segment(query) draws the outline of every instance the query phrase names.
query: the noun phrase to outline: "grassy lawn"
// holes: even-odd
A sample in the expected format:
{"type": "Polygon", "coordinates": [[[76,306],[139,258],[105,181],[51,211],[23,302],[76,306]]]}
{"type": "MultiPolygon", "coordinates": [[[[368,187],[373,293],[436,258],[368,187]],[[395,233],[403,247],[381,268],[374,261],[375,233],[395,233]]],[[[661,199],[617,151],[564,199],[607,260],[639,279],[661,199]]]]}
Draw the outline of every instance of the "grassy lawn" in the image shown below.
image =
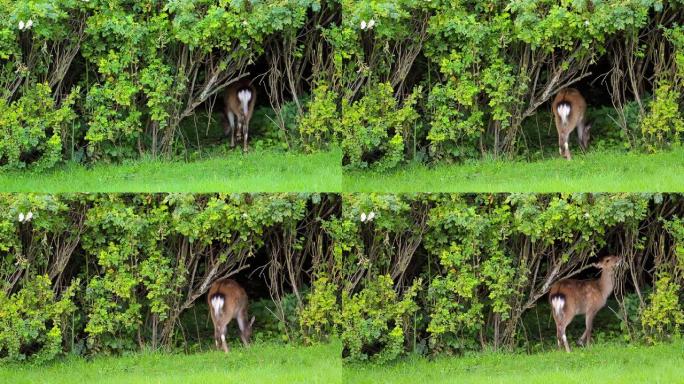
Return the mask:
{"type": "Polygon", "coordinates": [[[69,358],[56,363],[43,366],[17,365],[0,366],[0,383],[79,383],[83,384],[126,383],[320,383],[340,383],[342,375],[339,343],[309,347],[295,347],[269,344],[255,345],[248,349],[234,346],[227,355],[222,352],[210,352],[187,355],[146,353],[120,357],[103,357],[88,361],[81,358],[69,358]]]}
{"type": "Polygon", "coordinates": [[[616,151],[590,152],[585,155],[576,150],[572,161],[567,161],[559,157],[533,162],[496,160],[488,160],[457,165],[439,165],[431,167],[420,164],[409,164],[391,173],[363,172],[345,172],[343,179],[343,190],[347,192],[474,192],[648,192],[661,191],[665,192],[680,191],[684,188],[684,147],[671,151],[654,154],[627,153],[616,151]]]}
{"type": "Polygon", "coordinates": [[[466,357],[439,358],[432,361],[419,357],[409,357],[395,364],[382,366],[362,365],[346,365],[344,369],[344,383],[484,383],[488,384],[503,383],[678,383],[684,383],[684,342],[680,341],[676,343],[652,347],[638,346],[608,345],[592,346],[586,349],[576,349],[570,354],[558,351],[529,355],[485,353],[466,357]]]}
{"type": "Polygon", "coordinates": [[[255,150],[246,154],[236,150],[227,153],[189,162],[153,160],[140,160],[117,164],[99,164],[89,168],[72,163],[44,173],[30,172],[10,172],[0,173],[0,192],[46,192],[50,193],[73,192],[274,192],[335,192],[341,190],[341,151],[333,151],[309,155],[255,150]]]}

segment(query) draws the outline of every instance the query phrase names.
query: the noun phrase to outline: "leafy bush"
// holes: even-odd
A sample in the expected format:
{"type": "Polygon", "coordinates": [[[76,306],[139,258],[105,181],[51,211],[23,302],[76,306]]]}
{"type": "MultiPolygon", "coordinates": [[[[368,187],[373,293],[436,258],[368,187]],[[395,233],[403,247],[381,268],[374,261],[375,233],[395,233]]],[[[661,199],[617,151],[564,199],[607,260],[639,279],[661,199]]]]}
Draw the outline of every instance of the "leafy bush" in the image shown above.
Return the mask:
{"type": "MultiPolygon", "coordinates": [[[[681,209],[681,196],[656,194],[428,194],[406,195],[356,194],[345,196],[342,219],[330,223],[335,230],[335,248],[342,260],[340,282],[343,297],[342,338],[349,360],[391,360],[407,350],[430,354],[457,353],[485,349],[510,349],[543,350],[556,347],[555,334],[546,295],[551,284],[589,266],[600,257],[611,254],[623,255],[624,261],[617,278],[623,279],[623,267],[631,278],[618,282],[612,307],[618,314],[604,308],[595,332],[597,340],[615,339],[637,341],[657,337],[659,325],[665,338],[681,334],[681,299],[681,258],[676,252],[684,242],[684,227],[677,218],[681,209]],[[416,292],[411,291],[418,281],[428,283],[411,302],[417,306],[393,322],[397,303],[416,292]],[[652,262],[657,270],[671,277],[668,282],[655,280],[642,265],[652,262]],[[533,335],[526,327],[533,324],[533,335]],[[630,283],[640,284],[632,289],[630,283]]],[[[576,278],[594,278],[598,272],[592,268],[576,278]]],[[[575,319],[573,331],[584,328],[581,320],[575,319]]]]}
{"type": "Polygon", "coordinates": [[[336,94],[326,85],[322,84],[314,89],[312,98],[308,105],[308,110],[299,123],[299,130],[304,148],[308,151],[312,151],[320,149],[326,148],[328,143],[333,140],[334,136],[339,131],[340,117],[336,94]]]}
{"type": "Polygon", "coordinates": [[[644,138],[646,146],[649,151],[654,151],[661,148],[680,144],[680,137],[684,132],[684,117],[679,109],[680,100],[682,99],[682,94],[667,83],[662,83],[656,88],[653,102],[650,104],[650,110],[641,123],[641,128],[644,138]]]}
{"type": "Polygon", "coordinates": [[[331,283],[327,277],[322,276],[314,280],[312,292],[307,297],[308,302],[301,312],[299,320],[303,335],[307,342],[319,341],[337,333],[338,326],[340,321],[339,317],[340,311],[338,300],[338,287],[331,283]]]}
{"type": "MultiPolygon", "coordinates": [[[[84,127],[73,132],[71,139],[74,153],[86,152],[90,160],[119,160],[148,151],[152,156],[174,154],[184,150],[179,124],[212,96],[243,74],[252,71],[252,78],[257,75],[251,68],[261,57],[283,57],[277,49],[287,50],[287,55],[306,62],[317,53],[302,58],[303,45],[294,38],[294,43],[278,47],[273,42],[300,35],[300,30],[306,28],[304,35],[316,36],[306,43],[319,44],[322,39],[320,31],[329,27],[315,22],[319,12],[330,12],[317,0],[304,0],[241,2],[226,2],[214,0],[187,0],[164,2],[154,0],[108,3],[80,1],[65,1],[58,4],[50,1],[21,0],[0,2],[0,84],[3,115],[7,109],[23,98],[34,101],[36,93],[43,94],[42,89],[35,90],[37,84],[48,83],[55,99],[81,86],[85,91],[85,99],[71,101],[79,112],[78,123],[84,127]]],[[[41,150],[61,147],[54,135],[34,136],[21,142],[41,150]]],[[[13,118],[3,123],[14,124],[13,129],[32,119],[33,109],[18,110],[16,105],[13,118]]],[[[274,92],[282,92],[293,75],[289,73],[287,78],[276,76],[268,79],[268,87],[274,92]]],[[[60,153],[53,149],[46,158],[61,159],[60,153]]],[[[0,152],[0,161],[18,163],[15,158],[3,159],[4,153],[0,152]]],[[[314,68],[311,78],[325,78],[314,68]]],[[[305,94],[306,88],[297,84],[298,93],[305,94]]],[[[45,160],[44,168],[52,166],[52,161],[45,160]]],[[[308,76],[297,70],[298,78],[308,76]]],[[[279,62],[273,62],[274,70],[278,70],[279,62]]],[[[40,101],[52,108],[44,97],[40,101]]]]}
{"type": "Polygon", "coordinates": [[[401,298],[397,294],[393,288],[393,282],[390,276],[382,275],[375,280],[368,282],[365,288],[356,294],[343,298],[341,321],[342,332],[341,337],[343,342],[349,353],[349,359],[356,360],[370,360],[378,362],[392,361],[404,352],[404,341],[411,319],[418,308],[415,298],[421,286],[421,281],[417,279],[401,298]]]}
{"type": "Polygon", "coordinates": [[[350,104],[343,100],[342,111],[342,122],[340,127],[341,145],[345,153],[348,166],[354,168],[372,168],[382,170],[388,170],[397,166],[404,157],[404,138],[408,136],[419,115],[414,108],[420,89],[416,89],[410,98],[406,100],[401,108],[393,95],[393,90],[390,84],[385,83],[373,88],[362,99],[350,104]]]}
{"type": "MultiPolygon", "coordinates": [[[[311,318],[319,322],[319,311],[335,311],[337,307],[327,308],[328,284],[321,291],[325,296],[311,296],[308,288],[310,281],[301,265],[307,265],[315,275],[324,275],[331,264],[323,246],[328,241],[320,226],[337,213],[336,201],[324,195],[294,194],[213,195],[173,194],[98,195],[94,194],[55,195],[7,194],[0,197],[0,282],[0,358],[19,359],[39,354],[46,361],[64,351],[87,354],[117,353],[144,348],[153,349],[187,347],[187,317],[182,317],[199,300],[204,302],[209,285],[219,278],[239,273],[236,279],[244,283],[250,295],[251,314],[257,316],[254,339],[295,343],[302,340],[303,313],[317,313],[311,318]],[[263,262],[270,266],[264,276],[254,273],[254,277],[246,278],[250,271],[242,271],[252,263],[252,272],[263,262]],[[70,323],[61,317],[71,314],[70,323]],[[80,286],[85,289],[65,288],[72,285],[80,286]],[[288,249],[287,258],[282,257],[284,248],[288,249]]],[[[211,343],[211,323],[204,308],[201,322],[193,318],[196,334],[210,333],[199,345],[211,343]]],[[[327,339],[335,329],[325,324],[309,336],[311,341],[327,339]]]]}
{"type": "Polygon", "coordinates": [[[48,276],[36,276],[33,280],[26,282],[25,287],[16,293],[9,296],[4,292],[0,290],[0,361],[21,361],[29,359],[33,361],[40,362],[51,360],[62,352],[63,332],[69,322],[69,316],[77,310],[73,300],[78,288],[79,280],[75,279],[58,300],[52,289],[52,285],[48,276]]]}
{"type": "Polygon", "coordinates": [[[654,291],[650,297],[649,304],[644,310],[641,317],[641,321],[650,341],[669,338],[673,335],[680,335],[681,330],[684,325],[684,309],[679,302],[679,298],[682,287],[673,281],[671,277],[666,273],[662,273],[656,279],[654,291]]]}
{"type": "MultiPolygon", "coordinates": [[[[619,95],[629,94],[635,83],[637,95],[622,99],[619,109],[632,98],[639,100],[639,121],[644,113],[643,101],[651,91],[639,68],[651,65],[657,68],[659,77],[673,78],[677,71],[677,56],[668,54],[681,45],[681,29],[676,22],[659,24],[656,14],[682,15],[681,4],[634,0],[630,1],[609,1],[598,4],[575,4],[541,1],[465,2],[461,3],[400,1],[389,3],[382,1],[346,1],[342,3],[342,12],[346,17],[335,40],[336,54],[347,64],[341,77],[345,96],[351,103],[360,101],[385,83],[391,84],[399,104],[419,87],[427,89],[427,103],[418,107],[422,122],[428,129],[412,139],[422,148],[403,155],[420,157],[425,150],[433,161],[460,161],[490,153],[496,156],[517,154],[524,139],[521,125],[554,98],[555,91],[584,77],[600,59],[607,58],[617,65],[613,72],[638,77],[631,85],[620,88],[626,83],[623,76],[614,76],[609,91],[613,104],[619,95]],[[645,49],[646,44],[653,47],[652,51],[645,49]]],[[[618,131],[601,129],[604,122],[600,121],[593,138],[599,143],[621,144],[629,138],[613,136],[618,131]]],[[[654,119],[664,126],[670,123],[668,115],[661,112],[654,119]]],[[[678,142],[679,137],[663,130],[667,141],[678,142]]],[[[352,160],[359,155],[352,147],[345,152],[352,160]]],[[[358,136],[363,138],[372,127],[365,127],[358,136]]],[[[633,142],[626,142],[628,149],[641,147],[633,142]]],[[[681,93],[670,98],[681,102],[681,93]]],[[[351,160],[352,166],[364,166],[351,160]]],[[[381,123],[375,129],[384,129],[381,123]]]]}
{"type": "Polygon", "coordinates": [[[49,86],[45,84],[38,84],[18,100],[8,104],[4,99],[0,98],[0,169],[22,169],[27,168],[48,169],[61,161],[65,132],[76,121],[76,114],[73,108],[78,92],[77,88],[63,101],[59,107],[55,103],[49,86]]]}

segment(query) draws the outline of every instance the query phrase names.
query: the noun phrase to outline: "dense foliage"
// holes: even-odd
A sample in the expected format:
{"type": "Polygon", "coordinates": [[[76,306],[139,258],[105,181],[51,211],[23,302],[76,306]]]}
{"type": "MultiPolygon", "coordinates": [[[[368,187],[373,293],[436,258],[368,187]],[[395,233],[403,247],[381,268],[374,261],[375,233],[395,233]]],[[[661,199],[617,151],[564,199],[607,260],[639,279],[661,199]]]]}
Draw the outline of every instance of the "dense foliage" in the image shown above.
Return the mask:
{"type": "Polygon", "coordinates": [[[254,78],[269,71],[272,76],[261,78],[260,89],[266,89],[260,104],[272,106],[278,116],[267,123],[291,146],[297,146],[300,138],[297,130],[289,128],[305,115],[308,109],[307,93],[314,83],[326,79],[331,64],[323,34],[336,20],[335,4],[326,0],[248,1],[198,0],[158,1],[94,1],[2,0],[0,4],[0,94],[0,168],[11,169],[33,166],[45,168],[64,158],[76,160],[119,159],[145,153],[154,155],[179,153],[187,149],[187,132],[183,131],[181,123],[206,104],[211,104],[226,86],[242,77],[254,78]],[[288,103],[296,106],[294,116],[287,113],[288,103]]]}
{"type": "Polygon", "coordinates": [[[277,195],[0,195],[0,360],[48,360],[65,351],[84,354],[118,352],[139,348],[180,347],[190,349],[213,344],[203,296],[213,281],[224,276],[232,276],[244,285],[251,297],[251,312],[257,316],[254,337],[292,342],[326,340],[335,329],[322,326],[309,327],[318,309],[338,305],[333,294],[330,305],[323,302],[325,275],[332,261],[328,236],[322,228],[327,221],[338,215],[339,205],[336,196],[283,194],[277,195]],[[193,329],[193,336],[186,335],[189,327],[193,329]]]}
{"type": "Polygon", "coordinates": [[[566,194],[561,195],[511,194],[450,195],[446,194],[404,195],[355,194],[344,197],[342,218],[332,222],[338,229],[333,232],[336,245],[345,256],[340,273],[343,277],[341,331],[348,359],[387,361],[408,350],[420,353],[455,353],[486,348],[524,348],[528,350],[555,346],[555,333],[545,295],[553,282],[578,272],[586,278],[594,278],[596,269],[587,267],[601,256],[615,254],[624,258],[623,267],[618,271],[613,310],[604,309],[603,324],[596,329],[598,339],[611,335],[624,340],[655,342],[681,336],[684,312],[684,281],[682,277],[682,218],[684,199],[681,195],[641,194],[566,194]]]}
{"type": "MultiPolygon", "coordinates": [[[[349,105],[364,103],[364,121],[351,120],[341,129],[353,132],[353,145],[347,144],[346,163],[350,168],[364,167],[372,161],[396,165],[396,148],[388,145],[386,137],[403,144],[403,159],[457,161],[489,154],[496,156],[518,154],[526,150],[524,123],[530,117],[548,109],[548,103],[558,90],[566,86],[578,86],[585,95],[603,104],[590,106],[590,110],[604,106],[614,108],[611,119],[594,125],[600,132],[599,141],[607,131],[617,132],[626,147],[653,151],[681,143],[684,102],[682,68],[684,4],[680,1],[641,0],[589,1],[585,2],[532,0],[482,1],[344,0],[342,4],[343,23],[335,41],[337,52],[346,62],[342,79],[345,99],[349,105]],[[405,115],[416,114],[422,117],[414,122],[386,120],[386,109],[393,104],[373,96],[385,86],[393,96],[405,115]],[[385,141],[385,147],[367,146],[374,141],[385,141]],[[629,114],[632,102],[637,104],[637,114],[629,114]],[[358,157],[369,159],[360,164],[358,157]]],[[[541,126],[553,126],[548,114],[541,126]]]]}

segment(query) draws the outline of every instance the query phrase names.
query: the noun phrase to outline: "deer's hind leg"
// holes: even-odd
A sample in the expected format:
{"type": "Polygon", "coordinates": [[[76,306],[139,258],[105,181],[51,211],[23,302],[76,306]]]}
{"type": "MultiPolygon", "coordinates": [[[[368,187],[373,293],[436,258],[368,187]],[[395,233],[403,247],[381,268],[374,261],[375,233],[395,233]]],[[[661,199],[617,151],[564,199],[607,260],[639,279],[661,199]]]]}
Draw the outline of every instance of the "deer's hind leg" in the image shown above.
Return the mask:
{"type": "Polygon", "coordinates": [[[216,323],[214,326],[214,335],[215,345],[217,349],[221,349],[221,345],[220,343],[221,338],[221,334],[218,323],[217,325],[216,323]]]}
{"type": "Polygon", "coordinates": [[[226,136],[230,135],[230,144],[231,148],[235,148],[235,141],[236,121],[236,117],[234,113],[232,111],[228,110],[226,114],[227,118],[230,128],[230,132],[226,132],[226,136]]]}
{"type": "Polygon", "coordinates": [[[244,129],[243,136],[243,149],[246,153],[249,149],[248,141],[249,129],[248,121],[243,121],[243,131],[244,129]]]}
{"type": "Polygon", "coordinates": [[[556,319],[557,340],[559,348],[564,348],[568,353],[571,351],[567,340],[566,329],[569,324],[572,320],[572,317],[568,318],[565,317],[560,319],[556,319]]]}
{"type": "Polygon", "coordinates": [[[559,146],[561,150],[561,155],[564,156],[567,160],[571,160],[571,155],[569,147],[569,142],[570,130],[563,130],[559,131],[559,146]]]}
{"type": "Polygon", "coordinates": [[[229,320],[220,324],[219,328],[221,344],[221,349],[226,353],[228,353],[229,349],[229,347],[226,341],[226,339],[227,327],[230,322],[230,318],[229,320]]]}

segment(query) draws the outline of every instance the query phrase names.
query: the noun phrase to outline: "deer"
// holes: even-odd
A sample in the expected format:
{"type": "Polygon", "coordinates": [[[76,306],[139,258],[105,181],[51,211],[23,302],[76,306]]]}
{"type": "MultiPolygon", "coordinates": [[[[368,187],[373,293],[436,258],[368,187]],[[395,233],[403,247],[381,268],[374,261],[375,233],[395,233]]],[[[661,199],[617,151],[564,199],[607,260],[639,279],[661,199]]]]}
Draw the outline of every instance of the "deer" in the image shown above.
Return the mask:
{"type": "Polygon", "coordinates": [[[248,298],[244,289],[235,281],[231,279],[223,279],[215,282],[211,285],[207,297],[210,314],[214,327],[214,338],[217,349],[221,349],[227,354],[229,350],[226,340],[226,334],[227,326],[233,319],[237,319],[238,326],[240,330],[240,337],[245,346],[249,346],[253,324],[255,320],[254,315],[248,322],[248,298]]]}
{"type": "Polygon", "coordinates": [[[592,266],[601,269],[601,276],[597,279],[586,280],[566,279],[561,280],[552,285],[549,292],[549,299],[552,309],[552,315],[555,321],[558,346],[560,348],[564,347],[566,352],[570,352],[565,330],[576,315],[585,314],[585,331],[577,343],[581,346],[586,346],[590,343],[593,321],[598,311],[604,307],[614,288],[615,278],[614,274],[616,266],[620,264],[621,258],[617,256],[606,256],[592,266]]]}
{"type": "Polygon", "coordinates": [[[256,90],[249,79],[243,79],[228,86],[224,94],[224,99],[223,122],[225,135],[230,137],[230,146],[234,149],[236,136],[238,141],[243,140],[243,150],[248,152],[248,137],[249,125],[253,112],[256,100],[256,90]]]}
{"type": "Polygon", "coordinates": [[[573,88],[566,88],[559,91],[552,104],[552,109],[554,116],[555,124],[557,129],[560,155],[564,157],[568,160],[571,160],[571,156],[568,142],[569,136],[576,127],[580,146],[583,152],[587,149],[590,137],[591,124],[585,121],[585,116],[587,105],[585,99],[577,89],[573,88]]]}

